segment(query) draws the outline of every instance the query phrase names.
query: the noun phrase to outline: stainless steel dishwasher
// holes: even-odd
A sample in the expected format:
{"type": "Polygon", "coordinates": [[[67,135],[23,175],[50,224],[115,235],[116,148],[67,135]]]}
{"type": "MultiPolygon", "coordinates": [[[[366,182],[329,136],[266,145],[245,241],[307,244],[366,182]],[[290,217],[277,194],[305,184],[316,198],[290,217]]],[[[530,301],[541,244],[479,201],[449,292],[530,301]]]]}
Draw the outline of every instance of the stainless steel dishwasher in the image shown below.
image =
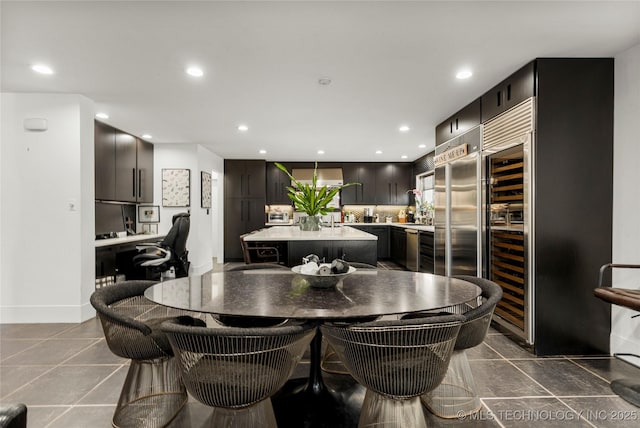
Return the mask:
{"type": "Polygon", "coordinates": [[[418,231],[413,229],[405,229],[406,237],[406,268],[411,271],[418,271],[419,259],[419,238],[418,231]]]}

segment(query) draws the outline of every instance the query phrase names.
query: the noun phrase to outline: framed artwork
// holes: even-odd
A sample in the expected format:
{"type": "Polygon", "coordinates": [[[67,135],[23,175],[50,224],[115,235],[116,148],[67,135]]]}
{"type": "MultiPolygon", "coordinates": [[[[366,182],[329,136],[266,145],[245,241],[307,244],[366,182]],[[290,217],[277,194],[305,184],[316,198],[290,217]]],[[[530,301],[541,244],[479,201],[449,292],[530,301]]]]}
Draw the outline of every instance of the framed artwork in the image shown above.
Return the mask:
{"type": "Polygon", "coordinates": [[[160,213],[159,206],[141,205],[138,208],[138,222],[143,223],[156,223],[160,222],[160,213]]]}
{"type": "Polygon", "coordinates": [[[162,169],[162,207],[190,207],[190,169],[162,169]]]}
{"type": "Polygon", "coordinates": [[[212,186],[212,181],[211,174],[207,172],[201,171],[201,208],[211,208],[212,186]]]}

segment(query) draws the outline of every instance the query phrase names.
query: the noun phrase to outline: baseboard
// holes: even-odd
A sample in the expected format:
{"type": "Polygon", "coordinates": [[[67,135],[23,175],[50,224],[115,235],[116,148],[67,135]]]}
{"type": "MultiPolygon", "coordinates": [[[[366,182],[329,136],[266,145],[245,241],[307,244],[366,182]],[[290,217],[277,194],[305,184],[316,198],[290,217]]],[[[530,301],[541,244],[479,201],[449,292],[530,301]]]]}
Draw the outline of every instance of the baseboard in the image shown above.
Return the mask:
{"type": "MultiPolygon", "coordinates": [[[[633,338],[622,337],[611,333],[611,354],[631,354],[640,355],[640,342],[633,338]]],[[[640,368],[640,358],[633,357],[629,357],[622,355],[618,355],[618,359],[619,358],[631,364],[640,368]]]]}
{"type": "Polygon", "coordinates": [[[0,307],[0,323],[12,324],[17,323],[80,323],[96,315],[95,312],[88,302],[87,304],[79,306],[75,305],[55,306],[4,306],[0,307]]]}
{"type": "Polygon", "coordinates": [[[196,266],[192,264],[191,267],[189,274],[190,276],[193,275],[200,275],[212,270],[213,269],[213,265],[210,261],[210,263],[205,263],[201,265],[196,266]]]}

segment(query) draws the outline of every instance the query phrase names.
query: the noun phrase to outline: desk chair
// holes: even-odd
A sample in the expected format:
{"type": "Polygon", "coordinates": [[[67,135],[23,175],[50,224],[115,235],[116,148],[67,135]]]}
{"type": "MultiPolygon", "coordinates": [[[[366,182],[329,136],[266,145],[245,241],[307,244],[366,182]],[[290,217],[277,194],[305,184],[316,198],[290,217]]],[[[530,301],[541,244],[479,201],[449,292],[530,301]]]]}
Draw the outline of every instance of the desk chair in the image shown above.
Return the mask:
{"type": "Polygon", "coordinates": [[[322,333],[328,340],[353,377],[367,389],[359,418],[358,427],[379,427],[426,428],[426,423],[419,397],[435,388],[444,378],[459,330],[464,316],[450,314],[423,318],[381,321],[350,325],[328,324],[321,326],[322,333]]]}
{"type": "MultiPolygon", "coordinates": [[[[602,266],[599,274],[598,287],[594,289],[594,295],[598,298],[606,302],[640,312],[640,289],[615,288],[603,285],[603,279],[605,271],[610,268],[631,269],[639,269],[640,265],[630,264],[614,264],[610,263],[602,266]]],[[[616,379],[611,382],[611,389],[615,393],[628,402],[640,408],[640,379],[628,379],[616,379]]],[[[633,354],[625,354],[632,356],[640,358],[640,356],[633,354]]],[[[636,314],[631,317],[634,318],[640,316],[640,314],[636,314]]],[[[624,354],[614,354],[617,355],[626,355],[624,354]]]]}
{"type": "Polygon", "coordinates": [[[174,268],[176,277],[184,277],[188,276],[190,263],[188,260],[188,251],[186,248],[186,242],[189,234],[190,226],[190,213],[180,213],[173,216],[171,228],[163,240],[157,244],[140,244],[136,247],[140,253],[133,258],[134,265],[149,270],[155,274],[154,280],[160,274],[174,268]]]}
{"type": "Polygon", "coordinates": [[[232,327],[210,328],[193,325],[185,316],[162,324],[162,329],[167,335],[176,356],[184,383],[190,394],[200,402],[213,408],[209,423],[210,427],[260,427],[273,428],[277,426],[270,398],[281,388],[291,375],[315,333],[315,326],[311,324],[299,324],[262,328],[236,328],[232,327]]]}

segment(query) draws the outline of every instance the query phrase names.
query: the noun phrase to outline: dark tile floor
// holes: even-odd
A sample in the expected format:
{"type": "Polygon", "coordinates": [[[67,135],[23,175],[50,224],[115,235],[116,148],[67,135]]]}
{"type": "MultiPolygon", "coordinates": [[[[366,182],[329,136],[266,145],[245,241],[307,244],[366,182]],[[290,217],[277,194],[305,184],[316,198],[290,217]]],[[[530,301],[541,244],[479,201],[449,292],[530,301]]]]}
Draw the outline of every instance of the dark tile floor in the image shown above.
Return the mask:
{"type": "MultiPolygon", "coordinates": [[[[430,427],[458,426],[479,427],[640,427],[640,411],[613,394],[609,388],[610,379],[626,376],[640,378],[640,369],[614,358],[565,356],[550,358],[537,358],[492,328],[485,342],[468,353],[484,407],[477,415],[460,420],[442,420],[426,412],[430,427]]],[[[0,402],[22,402],[28,405],[29,428],[58,427],[106,428],[111,426],[110,422],[127,369],[127,361],[114,356],[107,347],[98,320],[92,319],[81,324],[0,324],[0,402]]],[[[199,403],[191,401],[170,427],[203,427],[210,410],[199,403]]],[[[308,363],[303,361],[293,377],[303,377],[308,369],[308,363]]],[[[327,375],[325,379],[329,386],[342,375],[327,375]]]]}

